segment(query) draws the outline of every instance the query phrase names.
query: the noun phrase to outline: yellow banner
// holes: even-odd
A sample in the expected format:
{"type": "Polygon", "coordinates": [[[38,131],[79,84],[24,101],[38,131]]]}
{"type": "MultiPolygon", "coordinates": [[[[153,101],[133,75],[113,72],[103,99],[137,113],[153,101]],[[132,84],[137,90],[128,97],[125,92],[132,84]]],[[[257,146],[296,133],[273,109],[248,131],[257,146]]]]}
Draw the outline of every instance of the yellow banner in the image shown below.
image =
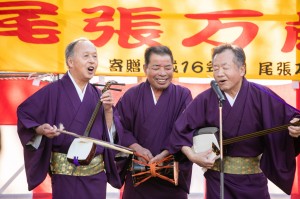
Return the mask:
{"type": "Polygon", "coordinates": [[[145,49],[151,45],[161,44],[169,46],[173,52],[175,60],[175,77],[212,77],[211,62],[211,50],[214,46],[224,43],[234,43],[244,48],[247,56],[247,79],[281,79],[300,80],[300,0],[234,0],[230,1],[208,0],[177,0],[121,0],[117,1],[107,0],[91,0],[85,1],[63,0],[23,1],[1,0],[0,5],[0,71],[58,73],[65,73],[67,69],[64,58],[64,50],[67,44],[78,37],[88,37],[97,47],[99,58],[99,66],[96,75],[131,76],[144,76],[142,66],[144,62],[143,54],[145,49]]]}

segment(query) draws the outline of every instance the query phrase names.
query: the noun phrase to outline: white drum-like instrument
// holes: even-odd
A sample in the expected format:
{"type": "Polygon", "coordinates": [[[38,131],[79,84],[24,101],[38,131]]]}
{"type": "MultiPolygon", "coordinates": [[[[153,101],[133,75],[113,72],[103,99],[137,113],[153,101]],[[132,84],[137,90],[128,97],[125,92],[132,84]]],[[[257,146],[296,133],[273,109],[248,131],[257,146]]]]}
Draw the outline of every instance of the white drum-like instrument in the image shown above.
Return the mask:
{"type": "Polygon", "coordinates": [[[216,133],[218,132],[218,128],[214,127],[204,127],[206,128],[202,128],[194,132],[193,139],[193,145],[192,149],[197,153],[206,151],[212,148],[213,150],[214,151],[210,154],[209,159],[212,159],[219,155],[219,149],[220,149],[218,141],[216,137],[216,133]]]}
{"type": "Polygon", "coordinates": [[[75,164],[77,163],[80,165],[88,165],[94,157],[96,150],[96,145],[92,142],[85,139],[77,138],[75,138],[72,143],[68,150],[67,157],[68,161],[75,164]]]}

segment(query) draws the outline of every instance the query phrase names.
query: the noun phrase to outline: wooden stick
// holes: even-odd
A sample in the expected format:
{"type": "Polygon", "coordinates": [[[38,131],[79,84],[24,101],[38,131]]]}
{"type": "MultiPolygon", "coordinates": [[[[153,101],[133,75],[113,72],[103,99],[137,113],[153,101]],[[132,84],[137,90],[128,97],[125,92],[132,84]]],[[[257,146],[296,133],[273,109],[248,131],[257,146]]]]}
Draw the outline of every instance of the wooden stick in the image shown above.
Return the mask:
{"type": "Polygon", "coordinates": [[[89,137],[79,135],[75,133],[71,132],[65,130],[57,129],[57,132],[66,134],[71,135],[75,137],[80,138],[87,141],[90,141],[96,144],[104,147],[109,148],[122,152],[129,154],[133,154],[134,152],[135,151],[129,148],[107,142],[89,137]]]}

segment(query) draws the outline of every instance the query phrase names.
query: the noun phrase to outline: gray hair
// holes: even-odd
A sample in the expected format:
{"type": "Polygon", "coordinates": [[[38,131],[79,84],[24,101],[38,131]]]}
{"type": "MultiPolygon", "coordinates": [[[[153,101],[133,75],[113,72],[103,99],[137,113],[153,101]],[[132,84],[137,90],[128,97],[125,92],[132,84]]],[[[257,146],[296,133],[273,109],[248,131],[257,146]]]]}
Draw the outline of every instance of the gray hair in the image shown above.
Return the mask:
{"type": "Polygon", "coordinates": [[[226,50],[230,50],[234,53],[234,57],[233,61],[238,67],[245,66],[246,68],[246,57],[243,48],[240,47],[235,45],[229,44],[222,44],[212,49],[212,63],[215,56],[216,55],[221,53],[225,51],[226,50]]]}
{"type": "Polygon", "coordinates": [[[76,39],[70,43],[68,45],[65,50],[65,59],[67,66],[68,64],[68,58],[72,56],[73,56],[74,52],[74,49],[77,43],[79,43],[81,41],[91,41],[88,39],[83,37],[79,37],[81,38],[76,39]]]}

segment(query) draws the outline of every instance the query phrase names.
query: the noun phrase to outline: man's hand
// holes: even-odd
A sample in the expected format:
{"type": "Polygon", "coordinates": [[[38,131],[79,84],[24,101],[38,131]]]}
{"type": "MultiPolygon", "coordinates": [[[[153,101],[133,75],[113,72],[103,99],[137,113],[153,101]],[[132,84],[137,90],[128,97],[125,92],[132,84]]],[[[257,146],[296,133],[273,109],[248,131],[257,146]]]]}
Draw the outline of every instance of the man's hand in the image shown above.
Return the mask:
{"type": "Polygon", "coordinates": [[[104,109],[105,112],[110,111],[112,112],[112,108],[114,104],[114,100],[110,90],[108,90],[104,92],[101,96],[100,100],[102,101],[104,109]]]}
{"type": "Polygon", "coordinates": [[[35,127],[35,132],[40,135],[43,135],[49,138],[52,138],[57,136],[61,134],[58,131],[57,133],[57,128],[54,124],[53,128],[50,124],[46,123],[41,125],[36,128],[35,127]]]}
{"type": "Polygon", "coordinates": [[[197,153],[189,147],[187,146],[183,146],[182,148],[182,152],[187,156],[190,161],[200,166],[201,167],[209,169],[212,168],[215,162],[215,160],[219,158],[219,156],[213,156],[212,153],[213,153],[212,149],[210,149],[206,151],[197,153]]]}
{"type": "MultiPolygon", "coordinates": [[[[299,137],[300,133],[300,126],[289,126],[288,128],[290,136],[297,138],[299,137]]],[[[299,121],[300,119],[298,118],[293,118],[290,122],[290,123],[294,123],[299,121]]]]}
{"type": "Polygon", "coordinates": [[[159,154],[158,154],[154,157],[151,159],[150,158],[149,164],[156,162],[159,162],[167,156],[169,155],[169,154],[168,150],[165,150],[163,151],[159,154]]]}
{"type": "Polygon", "coordinates": [[[148,163],[153,157],[152,152],[151,154],[150,150],[147,149],[136,143],[133,144],[128,147],[132,149],[138,154],[136,155],[141,155],[142,157],[137,156],[139,160],[143,162],[148,163]]]}

